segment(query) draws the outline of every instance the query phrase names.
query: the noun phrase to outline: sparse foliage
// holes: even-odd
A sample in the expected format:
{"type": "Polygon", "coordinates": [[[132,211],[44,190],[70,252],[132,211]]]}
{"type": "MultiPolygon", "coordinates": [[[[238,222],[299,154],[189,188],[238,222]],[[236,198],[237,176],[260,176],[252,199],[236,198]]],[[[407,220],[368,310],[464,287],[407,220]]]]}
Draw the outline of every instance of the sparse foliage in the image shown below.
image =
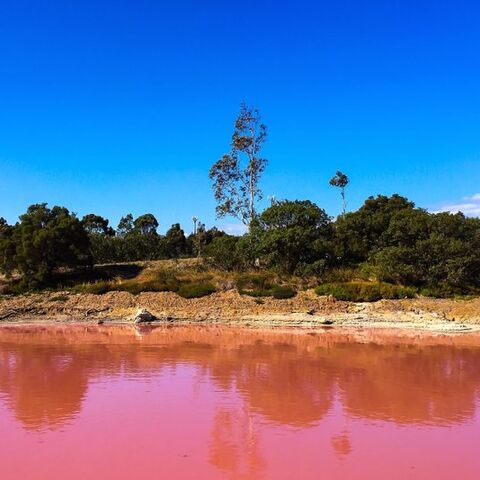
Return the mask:
{"type": "Polygon", "coordinates": [[[82,219],[82,223],[85,229],[89,234],[103,235],[108,235],[112,236],[115,232],[109,225],[109,220],[106,219],[98,215],[92,214],[87,214],[82,219]]]}
{"type": "Polygon", "coordinates": [[[134,222],[133,215],[130,213],[121,218],[117,227],[117,235],[120,236],[124,236],[131,232],[132,231],[134,227],[133,222],[134,222]]]}
{"type": "Polygon", "coordinates": [[[236,217],[249,227],[256,215],[256,202],[263,198],[259,183],[268,161],[261,157],[260,153],[267,136],[266,126],[261,122],[260,115],[257,109],[250,107],[243,103],[238,117],[235,124],[230,153],[226,154],[212,166],[209,175],[213,182],[214,195],[217,202],[216,212],[218,217],[229,215],[236,217]]]}
{"type": "Polygon", "coordinates": [[[148,213],[138,217],[133,223],[133,231],[142,235],[153,234],[157,234],[157,229],[159,225],[158,221],[153,214],[148,213]]]}
{"type": "Polygon", "coordinates": [[[346,174],[338,170],[335,175],[335,176],[330,179],[329,184],[335,187],[340,188],[340,192],[342,201],[342,214],[346,213],[347,202],[346,201],[345,190],[349,182],[349,179],[346,174]]]}

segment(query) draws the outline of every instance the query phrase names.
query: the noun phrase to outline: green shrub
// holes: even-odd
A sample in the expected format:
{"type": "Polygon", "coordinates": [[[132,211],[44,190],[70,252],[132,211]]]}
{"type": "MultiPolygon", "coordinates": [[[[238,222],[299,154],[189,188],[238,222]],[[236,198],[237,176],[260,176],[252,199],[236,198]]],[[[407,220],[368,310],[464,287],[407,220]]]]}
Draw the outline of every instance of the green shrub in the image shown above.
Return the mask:
{"type": "Polygon", "coordinates": [[[272,294],[273,298],[278,299],[288,299],[293,297],[296,295],[296,291],[292,288],[288,286],[275,286],[272,290],[272,294]]]}
{"type": "Polygon", "coordinates": [[[89,293],[98,295],[106,293],[113,290],[112,286],[110,282],[104,282],[100,281],[102,282],[97,282],[93,283],[77,285],[72,290],[77,293],[89,293]]]}
{"type": "Polygon", "coordinates": [[[135,283],[131,282],[133,283],[122,283],[114,284],[112,287],[113,290],[118,291],[125,291],[133,295],[137,295],[145,291],[146,284],[140,283],[135,283]]]}
{"type": "Polygon", "coordinates": [[[53,296],[50,300],[52,301],[59,302],[64,302],[68,300],[68,295],[64,295],[60,294],[60,295],[53,296]]]}
{"type": "Polygon", "coordinates": [[[270,283],[270,279],[267,280],[260,276],[258,277],[249,275],[250,283],[246,284],[242,281],[239,285],[245,285],[249,288],[238,288],[239,294],[246,295],[257,298],[262,297],[267,297],[271,296],[277,299],[285,299],[294,297],[296,295],[296,291],[292,287],[288,286],[278,285],[270,283]],[[251,282],[252,278],[254,282],[251,282]],[[256,286],[252,286],[256,284],[256,286]]]}
{"type": "Polygon", "coordinates": [[[320,277],[322,283],[343,283],[351,281],[357,279],[357,271],[355,268],[347,267],[335,267],[326,270],[320,277]]]}
{"type": "Polygon", "coordinates": [[[239,290],[238,290],[241,295],[245,295],[257,298],[271,296],[271,289],[266,290],[260,289],[241,289],[239,290]]]}
{"type": "Polygon", "coordinates": [[[421,288],[419,293],[423,296],[437,298],[451,298],[466,299],[466,298],[479,296],[480,292],[478,289],[472,288],[454,288],[446,284],[440,285],[432,285],[421,288]]]}
{"type": "Polygon", "coordinates": [[[32,291],[33,290],[24,284],[24,283],[16,281],[14,281],[9,284],[5,285],[2,289],[2,294],[7,295],[20,295],[25,294],[32,291]]]}
{"type": "Polygon", "coordinates": [[[168,278],[161,280],[152,280],[143,282],[139,282],[135,280],[130,280],[122,282],[109,282],[105,281],[76,285],[73,289],[74,292],[81,293],[104,294],[110,291],[125,291],[130,293],[133,295],[137,295],[143,292],[152,292],[177,291],[179,288],[179,282],[174,279],[168,278]]]}
{"type": "Polygon", "coordinates": [[[180,287],[179,282],[175,279],[168,279],[164,281],[151,281],[144,283],[144,287],[143,291],[158,292],[177,292],[180,287]]]}
{"type": "Polygon", "coordinates": [[[231,271],[242,267],[243,260],[238,252],[238,248],[237,247],[241,237],[237,237],[225,235],[220,237],[214,238],[212,242],[205,248],[205,254],[208,258],[208,262],[215,267],[222,270],[231,271]]]}
{"type": "Polygon", "coordinates": [[[415,296],[416,290],[413,288],[384,283],[350,282],[352,283],[326,283],[318,286],[315,290],[318,295],[331,295],[338,300],[342,300],[356,302],[371,302],[383,299],[390,299],[411,298],[415,296]]]}
{"type": "Polygon", "coordinates": [[[177,292],[181,297],[189,299],[193,298],[197,298],[209,295],[216,291],[213,285],[206,283],[189,283],[191,284],[186,284],[180,287],[177,292]]]}
{"type": "Polygon", "coordinates": [[[274,275],[269,272],[253,272],[251,273],[246,273],[239,276],[236,281],[237,288],[240,294],[248,295],[254,297],[271,296],[271,290],[274,286],[274,275]]]}

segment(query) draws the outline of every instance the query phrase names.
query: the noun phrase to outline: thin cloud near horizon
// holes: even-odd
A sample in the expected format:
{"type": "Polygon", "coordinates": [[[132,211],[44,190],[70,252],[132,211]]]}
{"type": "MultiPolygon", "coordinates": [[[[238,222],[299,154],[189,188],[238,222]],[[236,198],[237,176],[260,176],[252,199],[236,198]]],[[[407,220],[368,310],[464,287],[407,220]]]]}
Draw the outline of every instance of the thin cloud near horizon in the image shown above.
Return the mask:
{"type": "Polygon", "coordinates": [[[247,227],[244,225],[240,223],[228,223],[224,224],[218,224],[217,227],[221,230],[222,230],[226,233],[232,235],[242,235],[247,232],[247,227]]]}
{"type": "Polygon", "coordinates": [[[436,213],[447,212],[456,213],[461,212],[468,216],[474,217],[475,216],[480,216],[480,193],[476,193],[471,196],[463,197],[462,202],[450,204],[446,204],[439,209],[431,213],[436,213]]]}

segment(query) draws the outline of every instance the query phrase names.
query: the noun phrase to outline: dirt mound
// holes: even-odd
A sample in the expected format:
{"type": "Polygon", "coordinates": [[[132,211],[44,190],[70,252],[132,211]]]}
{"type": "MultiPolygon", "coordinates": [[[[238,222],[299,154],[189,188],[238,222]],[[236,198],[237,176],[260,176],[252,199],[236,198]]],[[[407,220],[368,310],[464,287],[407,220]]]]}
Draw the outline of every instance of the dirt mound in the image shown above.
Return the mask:
{"type": "Polygon", "coordinates": [[[186,299],[172,292],[145,292],[138,295],[133,295],[127,292],[110,292],[102,295],[86,294],[74,294],[66,292],[49,292],[18,296],[0,297],[0,321],[24,321],[45,319],[51,321],[92,321],[107,320],[126,321],[140,308],[146,309],[159,319],[232,322],[237,321],[267,323],[273,319],[281,323],[307,324],[334,321],[362,326],[377,322],[387,322],[408,323],[423,326],[430,323],[480,324],[480,298],[468,300],[434,299],[424,298],[397,300],[387,300],[371,303],[354,303],[337,301],[330,297],[317,296],[312,290],[300,291],[294,298],[279,300],[271,297],[257,298],[239,294],[236,290],[228,290],[200,298],[186,299]]]}

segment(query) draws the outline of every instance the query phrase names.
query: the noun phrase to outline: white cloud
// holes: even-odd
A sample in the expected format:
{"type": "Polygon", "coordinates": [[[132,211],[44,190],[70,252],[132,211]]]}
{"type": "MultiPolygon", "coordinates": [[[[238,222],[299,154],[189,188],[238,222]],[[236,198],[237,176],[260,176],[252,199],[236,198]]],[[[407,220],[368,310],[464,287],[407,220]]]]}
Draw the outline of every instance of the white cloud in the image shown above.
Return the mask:
{"type": "Polygon", "coordinates": [[[468,197],[464,197],[459,203],[446,204],[433,213],[447,212],[456,213],[461,212],[468,216],[480,216],[480,192],[468,197]]]}
{"type": "Polygon", "coordinates": [[[225,231],[227,234],[234,235],[242,235],[246,233],[248,228],[244,225],[240,223],[227,223],[225,224],[219,224],[217,227],[221,230],[225,231]]]}

